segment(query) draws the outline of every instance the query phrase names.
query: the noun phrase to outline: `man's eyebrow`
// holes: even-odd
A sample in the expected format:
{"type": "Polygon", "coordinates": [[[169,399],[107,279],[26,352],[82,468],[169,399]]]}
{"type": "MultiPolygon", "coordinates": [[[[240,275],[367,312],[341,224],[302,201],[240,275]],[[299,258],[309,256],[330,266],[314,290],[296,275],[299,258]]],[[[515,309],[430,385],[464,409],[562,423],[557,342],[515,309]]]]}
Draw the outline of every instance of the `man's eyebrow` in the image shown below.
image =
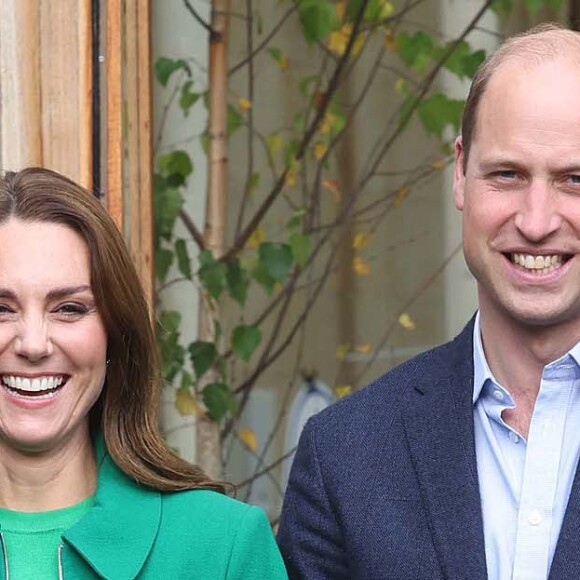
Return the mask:
{"type": "MultiPolygon", "coordinates": [[[[53,300],[85,292],[92,292],[91,286],[84,284],[84,285],[60,287],[50,290],[47,295],[47,299],[53,300]]],[[[0,298],[15,300],[17,299],[16,293],[9,289],[0,287],[0,298]]]]}

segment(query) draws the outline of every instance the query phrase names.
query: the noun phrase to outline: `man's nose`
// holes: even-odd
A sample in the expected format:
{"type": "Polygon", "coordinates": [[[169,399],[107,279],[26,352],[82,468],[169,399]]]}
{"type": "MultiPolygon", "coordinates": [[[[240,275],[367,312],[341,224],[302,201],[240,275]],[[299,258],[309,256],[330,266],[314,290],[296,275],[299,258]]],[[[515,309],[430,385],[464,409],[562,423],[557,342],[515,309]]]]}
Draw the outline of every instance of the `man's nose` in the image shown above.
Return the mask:
{"type": "Polygon", "coordinates": [[[530,186],[523,194],[515,220],[515,224],[518,229],[525,238],[533,242],[539,242],[548,237],[560,228],[562,221],[562,216],[559,210],[558,203],[558,194],[548,184],[542,183],[532,183],[530,186]]]}
{"type": "Polygon", "coordinates": [[[51,354],[53,350],[52,342],[50,338],[46,321],[40,317],[31,318],[33,317],[21,321],[15,341],[15,348],[16,354],[33,362],[39,361],[51,354]]]}

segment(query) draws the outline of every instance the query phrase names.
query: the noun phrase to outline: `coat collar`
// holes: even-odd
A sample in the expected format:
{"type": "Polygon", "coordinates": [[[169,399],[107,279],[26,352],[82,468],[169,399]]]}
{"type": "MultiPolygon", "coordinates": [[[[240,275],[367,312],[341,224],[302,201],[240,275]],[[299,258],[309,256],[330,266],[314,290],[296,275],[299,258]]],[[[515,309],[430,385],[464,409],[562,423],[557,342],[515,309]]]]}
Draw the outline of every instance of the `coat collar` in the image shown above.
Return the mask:
{"type": "Polygon", "coordinates": [[[446,578],[480,580],[487,578],[483,526],[476,463],[472,402],[473,386],[473,319],[453,342],[432,353],[431,373],[419,379],[410,393],[404,413],[405,431],[418,478],[434,543],[446,578]]]}
{"type": "MultiPolygon", "coordinates": [[[[139,485],[129,478],[116,466],[107,452],[103,437],[98,435],[95,442],[95,447],[98,470],[97,489],[94,506],[80,521],[63,535],[64,540],[102,577],[122,579],[135,578],[143,566],[151,550],[157,535],[161,518],[161,496],[160,492],[139,485]]],[[[65,551],[63,555],[63,565],[65,569],[78,566],[78,557],[65,551]]]]}

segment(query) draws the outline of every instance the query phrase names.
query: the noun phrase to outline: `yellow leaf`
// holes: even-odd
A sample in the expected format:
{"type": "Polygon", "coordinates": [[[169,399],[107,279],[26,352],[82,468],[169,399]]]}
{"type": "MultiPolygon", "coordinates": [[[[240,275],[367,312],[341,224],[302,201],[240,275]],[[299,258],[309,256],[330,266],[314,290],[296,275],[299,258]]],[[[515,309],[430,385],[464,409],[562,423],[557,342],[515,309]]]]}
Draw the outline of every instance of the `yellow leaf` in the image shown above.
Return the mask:
{"type": "Polygon", "coordinates": [[[291,167],[286,174],[285,181],[285,185],[288,187],[293,187],[296,185],[297,177],[297,173],[295,169],[291,167]]]}
{"type": "Polygon", "coordinates": [[[415,322],[412,319],[408,313],[404,313],[399,316],[398,323],[404,328],[408,330],[415,330],[416,328],[415,322]]]}
{"type": "Polygon", "coordinates": [[[382,0],[381,5],[381,11],[379,17],[380,21],[386,19],[392,15],[394,11],[394,7],[392,3],[388,0],[382,0]]]}
{"type": "Polygon", "coordinates": [[[328,149],[328,148],[327,144],[320,142],[319,142],[315,144],[313,151],[314,156],[316,160],[321,160],[325,155],[328,149]]]}
{"type": "Polygon", "coordinates": [[[340,386],[336,386],[334,390],[336,395],[339,399],[344,397],[352,392],[352,387],[349,385],[338,385],[340,386]]]}
{"type": "MultiPolygon", "coordinates": [[[[348,43],[353,31],[353,27],[351,23],[346,23],[337,31],[332,32],[329,36],[328,45],[328,49],[332,52],[340,56],[341,56],[345,53],[348,43]]],[[[365,39],[365,35],[359,34],[355,40],[352,50],[352,54],[356,56],[363,47],[365,39]]]]}
{"type": "Polygon", "coordinates": [[[361,256],[356,256],[353,261],[353,269],[357,274],[362,276],[370,274],[370,266],[361,256]]]}
{"type": "Polygon", "coordinates": [[[404,79],[403,78],[399,78],[395,83],[395,89],[397,93],[398,94],[402,94],[405,92],[406,88],[406,83],[404,79]]]}
{"type": "Polygon", "coordinates": [[[445,159],[441,159],[434,161],[431,165],[432,168],[438,170],[445,168],[447,164],[447,160],[445,159]]]}
{"type": "Polygon", "coordinates": [[[176,394],[175,406],[181,416],[201,415],[201,410],[196,400],[190,391],[185,389],[179,389],[176,394]]]}
{"type": "Polygon", "coordinates": [[[410,190],[411,189],[407,186],[402,186],[397,192],[393,200],[393,204],[395,208],[399,208],[402,203],[407,196],[410,190]]]}
{"type": "Polygon", "coordinates": [[[391,31],[390,29],[386,31],[385,36],[385,41],[384,39],[385,47],[386,49],[394,52],[398,51],[398,46],[396,40],[396,38],[392,30],[391,31]]]}
{"type": "Polygon", "coordinates": [[[256,452],[257,450],[257,438],[256,433],[252,430],[248,428],[245,428],[240,431],[239,436],[240,439],[251,451],[256,452]]]}
{"type": "Polygon", "coordinates": [[[355,351],[363,354],[367,354],[371,352],[372,348],[370,343],[366,343],[364,344],[358,345],[354,347],[355,351]]]}
{"type": "Polygon", "coordinates": [[[246,244],[250,249],[257,250],[261,244],[266,240],[266,236],[264,231],[259,225],[252,233],[248,240],[246,244]]]}
{"type": "Polygon", "coordinates": [[[284,141],[280,133],[276,132],[269,135],[266,139],[267,147],[271,157],[276,158],[282,149],[284,144],[284,141]]]}
{"type": "Polygon", "coordinates": [[[327,111],[325,115],[323,123],[321,127],[321,133],[325,135],[330,133],[336,123],[337,119],[336,115],[328,111],[327,111]]]}
{"type": "Polygon", "coordinates": [[[342,0],[336,4],[336,11],[337,19],[341,22],[344,18],[346,10],[346,0],[342,0]]]}
{"type": "Polygon", "coordinates": [[[238,101],[238,105],[241,111],[247,111],[252,108],[252,104],[250,100],[246,98],[242,97],[240,97],[238,101]]]}
{"type": "Polygon", "coordinates": [[[343,344],[339,344],[336,348],[336,358],[340,361],[344,360],[350,351],[350,344],[346,343],[341,343],[343,344]]]}
{"type": "Polygon", "coordinates": [[[361,233],[357,233],[354,237],[352,247],[356,250],[360,250],[364,248],[368,243],[370,239],[371,235],[369,232],[363,232],[361,233]]]}
{"type": "Polygon", "coordinates": [[[335,203],[339,203],[342,198],[342,194],[339,188],[336,180],[327,179],[323,181],[323,186],[333,194],[335,203]]]}

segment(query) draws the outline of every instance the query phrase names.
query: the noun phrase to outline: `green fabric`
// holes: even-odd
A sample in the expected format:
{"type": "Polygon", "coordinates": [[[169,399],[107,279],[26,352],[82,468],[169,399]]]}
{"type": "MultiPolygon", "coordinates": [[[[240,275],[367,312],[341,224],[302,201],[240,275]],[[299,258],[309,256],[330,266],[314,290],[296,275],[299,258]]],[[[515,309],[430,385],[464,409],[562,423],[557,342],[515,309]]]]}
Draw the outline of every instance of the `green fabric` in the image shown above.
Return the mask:
{"type": "Polygon", "coordinates": [[[78,522],[92,507],[94,500],[94,495],[77,504],[63,509],[41,512],[21,512],[0,508],[0,518],[9,566],[10,577],[19,580],[58,579],[58,547],[62,542],[61,534],[78,522]]]}
{"type": "MultiPolygon", "coordinates": [[[[162,493],[137,484],[118,469],[106,451],[103,441],[100,437],[95,444],[99,471],[94,505],[83,518],[63,535],[62,563],[64,580],[81,580],[91,578],[106,578],[114,580],[287,580],[286,571],[265,514],[260,508],[248,505],[212,491],[196,490],[173,493],[162,493]]],[[[5,577],[0,560],[0,579],[5,577]]]]}

